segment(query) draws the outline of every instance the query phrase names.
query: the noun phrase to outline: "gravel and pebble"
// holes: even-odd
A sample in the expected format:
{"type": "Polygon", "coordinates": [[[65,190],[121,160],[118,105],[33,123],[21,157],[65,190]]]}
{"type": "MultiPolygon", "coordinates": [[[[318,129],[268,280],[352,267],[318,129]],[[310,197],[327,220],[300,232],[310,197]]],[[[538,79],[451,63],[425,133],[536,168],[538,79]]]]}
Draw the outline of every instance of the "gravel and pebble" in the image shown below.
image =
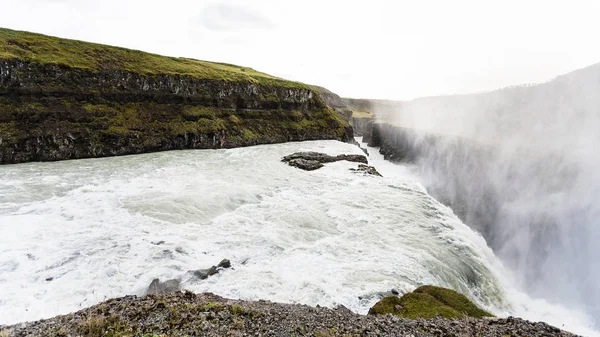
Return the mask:
{"type": "Polygon", "coordinates": [[[439,318],[411,320],[391,315],[377,316],[357,314],[342,306],[334,309],[296,304],[282,304],[262,300],[258,301],[231,300],[209,293],[195,294],[188,291],[167,294],[151,295],[143,297],[129,296],[113,299],[73,313],[35,322],[22,323],[11,326],[0,326],[0,337],[16,336],[146,336],[150,337],[161,336],[314,336],[318,337],[337,336],[496,336],[575,336],[545,323],[536,323],[513,317],[506,318],[476,319],[472,318],[450,319],[439,318]]]}

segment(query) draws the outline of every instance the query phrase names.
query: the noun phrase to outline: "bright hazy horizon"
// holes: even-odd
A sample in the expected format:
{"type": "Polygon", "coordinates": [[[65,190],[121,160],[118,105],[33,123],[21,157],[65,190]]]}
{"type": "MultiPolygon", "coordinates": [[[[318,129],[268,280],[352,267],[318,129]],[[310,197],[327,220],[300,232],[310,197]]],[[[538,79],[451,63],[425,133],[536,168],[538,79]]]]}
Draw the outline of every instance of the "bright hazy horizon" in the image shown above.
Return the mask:
{"type": "Polygon", "coordinates": [[[0,26],[7,28],[125,47],[166,55],[238,64],[288,79],[323,86],[342,96],[348,97],[405,100],[419,97],[487,91],[512,85],[545,82],[559,75],[600,62],[600,45],[594,43],[600,22],[595,18],[600,11],[600,3],[596,1],[547,2],[538,0],[490,2],[459,0],[451,1],[389,1],[375,0],[364,2],[306,0],[287,2],[273,0],[237,1],[172,0],[167,3],[129,0],[86,1],[64,0],[4,0],[0,15],[0,26]]]}

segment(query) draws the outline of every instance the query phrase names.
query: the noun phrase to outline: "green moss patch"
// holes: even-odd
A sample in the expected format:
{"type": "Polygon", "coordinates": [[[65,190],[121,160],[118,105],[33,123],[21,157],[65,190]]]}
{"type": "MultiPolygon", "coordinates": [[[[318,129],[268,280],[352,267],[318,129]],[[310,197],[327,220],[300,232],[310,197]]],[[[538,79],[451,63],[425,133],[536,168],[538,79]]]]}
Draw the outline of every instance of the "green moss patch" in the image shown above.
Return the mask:
{"type": "MultiPolygon", "coordinates": [[[[96,71],[110,69],[119,69],[143,75],[154,75],[158,74],[175,75],[182,75],[200,79],[253,83],[292,88],[299,88],[310,89],[307,85],[298,82],[288,81],[245,67],[235,65],[197,60],[188,58],[170,57],[153,54],[135,50],[93,43],[54,37],[33,33],[0,28],[0,59],[16,59],[41,64],[55,64],[75,68],[96,71]]],[[[275,96],[270,99],[279,100],[275,96]]]]}
{"type": "Polygon", "coordinates": [[[428,294],[440,302],[462,313],[465,313],[467,316],[479,318],[486,317],[492,317],[493,315],[479,308],[465,296],[453,290],[440,287],[430,286],[421,286],[414,291],[414,293],[428,294]]]}
{"type": "Polygon", "coordinates": [[[494,316],[479,308],[465,296],[449,289],[432,286],[421,286],[411,293],[407,293],[401,297],[391,296],[384,298],[377,303],[369,310],[369,314],[373,315],[384,314],[392,314],[412,319],[421,318],[431,318],[439,316],[447,318],[456,318],[468,316],[478,318],[494,316]]]}

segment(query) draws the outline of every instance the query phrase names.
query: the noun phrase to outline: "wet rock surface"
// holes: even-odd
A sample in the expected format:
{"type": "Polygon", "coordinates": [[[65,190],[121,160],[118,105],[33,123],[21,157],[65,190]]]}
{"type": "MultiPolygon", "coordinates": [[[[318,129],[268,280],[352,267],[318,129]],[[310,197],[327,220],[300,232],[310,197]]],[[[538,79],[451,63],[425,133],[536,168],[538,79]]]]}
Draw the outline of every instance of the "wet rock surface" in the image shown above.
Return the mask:
{"type": "Polygon", "coordinates": [[[207,269],[200,269],[192,271],[193,275],[198,278],[201,279],[205,279],[213,275],[218,274],[218,271],[216,267],[214,266],[211,267],[207,269]]]}
{"type": "Polygon", "coordinates": [[[314,160],[308,160],[300,158],[296,159],[293,159],[289,161],[288,162],[289,165],[295,167],[305,170],[310,171],[318,169],[324,166],[323,164],[318,161],[314,160]]]}
{"type": "Polygon", "coordinates": [[[206,279],[211,276],[219,273],[222,269],[226,269],[231,267],[231,263],[228,259],[224,259],[216,266],[214,266],[214,265],[209,268],[205,269],[191,270],[187,272],[192,274],[197,278],[202,280],[206,279]]]}
{"type": "Polygon", "coordinates": [[[367,164],[368,162],[366,156],[353,154],[341,154],[336,156],[332,156],[324,153],[314,152],[297,152],[282,158],[282,162],[286,162],[291,166],[310,171],[321,168],[323,164],[328,163],[345,160],[346,161],[362,163],[367,164]]]}
{"type": "Polygon", "coordinates": [[[373,175],[381,177],[383,176],[377,171],[375,167],[362,164],[359,164],[358,168],[354,169],[355,168],[351,168],[350,170],[356,173],[361,173],[369,175],[373,175]]]}
{"type": "Polygon", "coordinates": [[[574,336],[569,333],[544,323],[535,323],[516,318],[482,319],[471,318],[451,319],[440,318],[411,320],[392,315],[370,316],[356,314],[343,307],[333,309],[294,304],[282,304],[265,301],[244,301],[227,299],[209,293],[197,294],[185,291],[158,295],[150,295],[143,298],[132,296],[113,299],[74,313],[40,321],[0,327],[1,336],[100,336],[107,335],[130,336],[335,336],[558,336],[574,336]]]}

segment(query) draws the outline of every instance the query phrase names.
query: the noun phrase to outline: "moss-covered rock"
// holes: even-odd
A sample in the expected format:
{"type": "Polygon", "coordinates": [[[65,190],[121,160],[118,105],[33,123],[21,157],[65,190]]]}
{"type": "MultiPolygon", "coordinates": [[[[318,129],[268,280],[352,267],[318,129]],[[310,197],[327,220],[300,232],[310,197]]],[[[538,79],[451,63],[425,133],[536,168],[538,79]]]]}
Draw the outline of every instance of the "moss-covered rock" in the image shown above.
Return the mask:
{"type": "Polygon", "coordinates": [[[392,314],[412,319],[421,318],[431,318],[439,316],[449,318],[456,318],[468,316],[478,318],[494,316],[479,308],[471,301],[463,295],[453,290],[432,286],[423,286],[418,288],[414,291],[406,294],[401,297],[391,296],[384,298],[377,303],[369,310],[369,314],[373,315],[392,314]]]}

